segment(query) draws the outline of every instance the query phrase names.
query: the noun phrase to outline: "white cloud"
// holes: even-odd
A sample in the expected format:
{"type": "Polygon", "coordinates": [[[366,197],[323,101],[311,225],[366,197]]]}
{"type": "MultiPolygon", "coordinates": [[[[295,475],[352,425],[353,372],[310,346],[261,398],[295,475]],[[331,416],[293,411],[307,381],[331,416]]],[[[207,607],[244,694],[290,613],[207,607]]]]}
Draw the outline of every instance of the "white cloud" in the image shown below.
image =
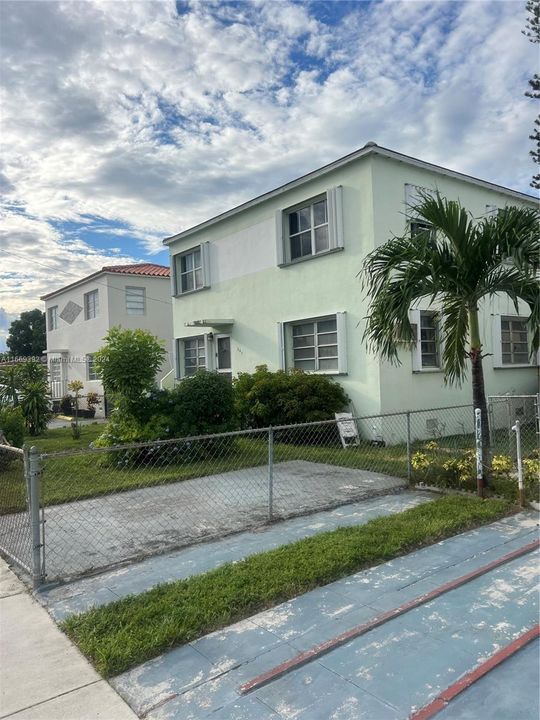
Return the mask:
{"type": "Polygon", "coordinates": [[[328,25],[314,16],[318,5],[256,1],[235,6],[216,2],[192,3],[178,16],[173,2],[2,2],[3,100],[1,188],[6,192],[7,214],[1,249],[3,280],[0,302],[11,313],[33,306],[51,283],[51,274],[39,269],[37,260],[80,276],[114,259],[128,259],[159,250],[161,239],[363,145],[368,140],[526,191],[533,166],[527,161],[535,104],[522,95],[535,68],[535,49],[520,32],[526,17],[520,2],[404,2],[358,3],[338,24],[328,25]],[[110,235],[135,238],[131,252],[98,251],[76,237],[62,237],[53,224],[56,220],[86,223],[90,216],[114,225],[110,235]],[[25,267],[8,250],[34,258],[25,267]]]}
{"type": "Polygon", "coordinates": [[[19,215],[12,212],[5,212],[0,219],[0,244],[1,254],[0,279],[0,305],[12,315],[34,307],[41,307],[40,296],[70,283],[82,276],[90,274],[105,265],[134,262],[138,259],[117,252],[103,253],[78,239],[66,239],[50,224],[45,221],[19,215]]]}

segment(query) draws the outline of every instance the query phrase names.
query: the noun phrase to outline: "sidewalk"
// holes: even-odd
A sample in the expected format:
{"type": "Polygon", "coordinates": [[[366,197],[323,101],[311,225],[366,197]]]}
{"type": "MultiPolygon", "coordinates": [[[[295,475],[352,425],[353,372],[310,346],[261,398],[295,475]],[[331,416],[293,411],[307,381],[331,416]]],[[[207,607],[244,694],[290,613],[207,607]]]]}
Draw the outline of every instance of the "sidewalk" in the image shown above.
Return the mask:
{"type": "Polygon", "coordinates": [[[10,570],[4,561],[0,558],[0,718],[12,718],[18,720],[113,720],[136,720],[136,716],[129,707],[97,673],[58,628],[48,614],[27,592],[22,584],[10,570]]]}

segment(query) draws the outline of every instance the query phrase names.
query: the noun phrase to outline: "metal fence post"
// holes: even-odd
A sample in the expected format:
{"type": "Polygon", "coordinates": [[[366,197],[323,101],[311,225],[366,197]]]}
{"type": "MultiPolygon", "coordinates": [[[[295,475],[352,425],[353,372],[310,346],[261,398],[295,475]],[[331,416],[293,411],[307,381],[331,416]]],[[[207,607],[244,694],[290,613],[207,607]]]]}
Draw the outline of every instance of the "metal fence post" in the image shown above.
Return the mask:
{"type": "Polygon", "coordinates": [[[516,447],[517,463],[518,477],[519,503],[522,508],[524,506],[525,502],[523,479],[522,454],[521,453],[521,436],[520,421],[517,419],[512,427],[512,431],[514,431],[516,436],[516,447]]]}
{"type": "Polygon", "coordinates": [[[30,449],[28,459],[29,483],[29,499],[30,519],[32,531],[32,566],[33,588],[38,589],[42,582],[42,575],[41,558],[42,552],[40,514],[40,462],[38,449],[33,445],[30,449]]]}
{"type": "Polygon", "coordinates": [[[476,453],[476,466],[477,488],[477,492],[480,497],[483,497],[483,467],[482,432],[482,412],[480,408],[475,408],[475,431],[476,453]]]}
{"type": "Polygon", "coordinates": [[[271,522],[273,518],[273,471],[274,449],[274,432],[272,427],[269,427],[268,432],[268,518],[271,522]]]}
{"type": "Polygon", "coordinates": [[[412,477],[411,451],[411,415],[410,411],[406,411],[406,437],[407,459],[407,475],[408,481],[410,484],[412,477]]]}

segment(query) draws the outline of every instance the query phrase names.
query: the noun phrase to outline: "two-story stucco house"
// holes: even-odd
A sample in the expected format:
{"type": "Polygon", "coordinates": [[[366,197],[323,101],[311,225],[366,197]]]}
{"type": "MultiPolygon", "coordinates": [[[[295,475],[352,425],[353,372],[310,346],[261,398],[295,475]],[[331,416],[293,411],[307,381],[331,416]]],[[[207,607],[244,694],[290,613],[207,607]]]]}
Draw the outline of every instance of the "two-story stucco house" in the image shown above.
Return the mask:
{"type": "MultiPolygon", "coordinates": [[[[417,231],[417,220],[408,213],[407,205],[420,188],[438,190],[445,197],[458,200],[478,218],[508,204],[534,206],[537,202],[533,197],[368,143],[362,149],[163,241],[169,246],[173,279],[173,324],[177,378],[188,376],[205,367],[231,376],[265,363],[270,369],[293,368],[334,376],[346,388],[354,412],[361,415],[471,403],[470,383],[459,387],[444,385],[441,367],[441,338],[435,314],[427,302],[411,309],[411,320],[416,324],[418,341],[413,351],[405,347],[401,354],[402,366],[392,366],[369,353],[362,338],[367,307],[357,275],[368,252],[392,236],[417,231]]],[[[481,325],[485,346],[485,380],[488,394],[538,392],[538,367],[529,361],[525,306],[517,313],[507,297],[501,297],[482,306],[481,325]]]]}
{"type": "MultiPolygon", "coordinates": [[[[170,269],[166,266],[149,263],[130,265],[107,266],[87,277],[47,294],[41,298],[45,302],[47,330],[47,357],[52,398],[60,400],[67,392],[68,383],[74,380],[81,380],[85,386],[81,393],[95,392],[103,399],[103,386],[93,367],[93,355],[103,344],[105,336],[111,327],[118,326],[128,329],[145,329],[164,341],[167,357],[157,377],[158,381],[171,371],[172,310],[170,292],[170,269]]],[[[105,410],[103,400],[97,410],[98,416],[103,414],[105,410]]]]}

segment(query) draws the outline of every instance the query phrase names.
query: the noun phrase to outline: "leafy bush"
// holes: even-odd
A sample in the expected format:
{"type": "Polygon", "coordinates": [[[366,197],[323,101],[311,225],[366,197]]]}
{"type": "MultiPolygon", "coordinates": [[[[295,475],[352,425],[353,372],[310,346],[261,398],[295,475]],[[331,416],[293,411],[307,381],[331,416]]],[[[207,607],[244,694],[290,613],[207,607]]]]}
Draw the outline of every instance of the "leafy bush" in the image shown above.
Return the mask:
{"type": "Polygon", "coordinates": [[[169,413],[163,408],[163,412],[170,420],[170,432],[173,437],[180,437],[225,432],[235,429],[234,416],[234,396],[231,384],[226,378],[219,374],[206,371],[199,371],[194,376],[184,379],[164,397],[169,404],[169,413]]]}
{"type": "Polygon", "coordinates": [[[48,386],[46,382],[38,380],[25,384],[23,391],[24,394],[20,404],[24,418],[26,427],[31,435],[38,435],[45,430],[52,413],[49,404],[48,386]]]}
{"type": "Polygon", "coordinates": [[[18,447],[22,447],[24,440],[24,429],[25,427],[24,418],[20,407],[9,407],[0,408],[0,430],[11,445],[18,447]]]}
{"type": "Polygon", "coordinates": [[[19,364],[17,371],[17,378],[20,388],[24,389],[25,386],[32,383],[36,383],[40,382],[45,383],[47,382],[47,365],[43,363],[35,361],[27,361],[19,364]]]}
{"type": "Polygon", "coordinates": [[[234,382],[235,406],[238,419],[242,427],[261,427],[311,422],[333,419],[335,412],[341,411],[347,406],[348,398],[341,385],[328,376],[307,373],[297,370],[270,372],[266,365],[256,367],[254,374],[240,373],[234,382]]]}
{"type": "MultiPolygon", "coordinates": [[[[226,432],[234,429],[234,403],[232,387],[229,381],[219,374],[200,370],[195,376],[183,380],[172,390],[155,390],[130,409],[122,404],[114,410],[104,432],[95,444],[101,447],[127,443],[143,443],[166,439],[226,432]]],[[[218,456],[230,449],[230,441],[222,438],[214,441],[198,441],[192,444],[180,445],[174,453],[169,445],[160,449],[142,448],[124,455],[124,459],[141,462],[151,455],[154,462],[158,454],[161,462],[170,462],[178,457],[178,452],[188,455],[191,460],[201,456],[218,456]]]]}
{"type": "Polygon", "coordinates": [[[101,376],[106,393],[115,397],[117,404],[124,404],[130,412],[155,385],[155,377],[163,362],[166,352],[161,341],[146,330],[125,330],[119,327],[112,327],[107,334],[105,346],[94,355],[94,363],[96,371],[101,376]]]}

